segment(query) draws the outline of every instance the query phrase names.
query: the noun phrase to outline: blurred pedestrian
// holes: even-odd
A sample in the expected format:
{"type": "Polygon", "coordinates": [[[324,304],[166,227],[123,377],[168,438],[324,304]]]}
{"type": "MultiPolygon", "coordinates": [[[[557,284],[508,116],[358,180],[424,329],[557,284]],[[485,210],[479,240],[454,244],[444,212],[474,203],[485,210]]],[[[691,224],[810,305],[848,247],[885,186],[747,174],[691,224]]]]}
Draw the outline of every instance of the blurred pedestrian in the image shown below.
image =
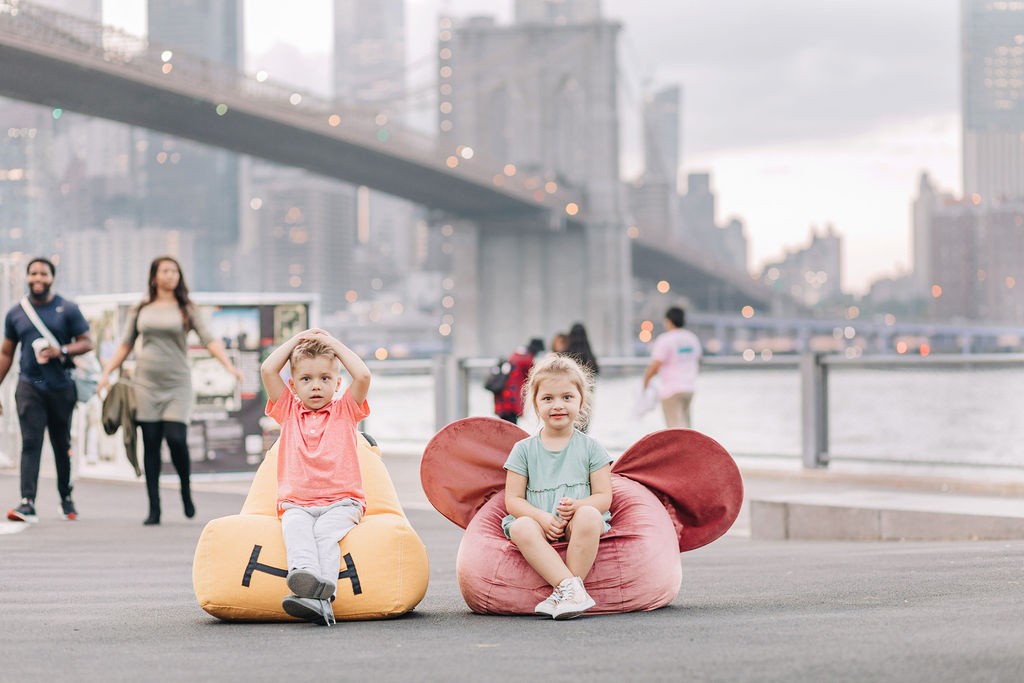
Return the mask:
{"type": "Polygon", "coordinates": [[[553,336],[551,343],[551,353],[563,353],[567,351],[568,347],[568,341],[569,339],[567,333],[559,332],[553,336]]]}
{"type": "Polygon", "coordinates": [[[568,336],[568,345],[565,352],[574,357],[589,373],[595,377],[599,374],[599,366],[591,347],[585,327],[580,323],[574,323],[570,329],[568,336]]]}
{"type": "Polygon", "coordinates": [[[517,424],[524,411],[522,389],[533,366],[535,356],[545,349],[542,339],[533,338],[527,347],[517,347],[506,361],[508,368],[507,379],[503,388],[500,392],[494,394],[494,411],[499,418],[517,424]]]}
{"type": "Polygon", "coordinates": [[[667,310],[664,321],[665,331],[655,339],[651,352],[652,359],[645,372],[642,386],[646,390],[652,378],[657,375],[660,381],[658,396],[661,402],[667,428],[691,428],[690,410],[694,394],[702,351],[701,343],[695,334],[685,328],[685,311],[679,307],[672,307],[667,310]]]}
{"type": "Polygon", "coordinates": [[[211,337],[191,299],[179,263],[169,255],[153,259],[150,266],[147,297],[131,311],[124,328],[121,342],[104,368],[98,387],[101,392],[108,387],[110,374],[121,366],[139,339],[140,345],[132,378],[136,407],[136,420],[142,432],[145,476],[149,503],[149,512],[144,525],[159,525],[161,514],[159,484],[162,442],[166,440],[172,462],[180,481],[180,490],[185,516],[191,518],[196,514],[190,491],[191,464],[187,440],[187,431],[194,399],[186,341],[189,331],[194,330],[212,355],[240,382],[244,377],[227,356],[222,342],[211,337]]]}
{"type": "Polygon", "coordinates": [[[47,258],[34,258],[27,265],[28,295],[8,311],[5,318],[4,337],[0,350],[0,383],[6,377],[13,363],[15,349],[20,344],[20,375],[15,396],[22,440],[20,471],[21,503],[7,512],[10,521],[37,522],[35,503],[44,433],[48,432],[55,460],[58,490],[63,518],[74,521],[78,514],[71,497],[71,420],[76,401],[76,387],[70,373],[72,357],[90,352],[93,346],[88,323],[75,303],[54,293],[55,265],[47,258]]]}
{"type": "MultiPolygon", "coordinates": [[[[577,322],[572,325],[567,337],[567,347],[564,353],[576,360],[587,372],[592,381],[596,381],[599,370],[598,362],[591,348],[588,335],[582,323],[577,322]]],[[[587,432],[589,428],[589,416],[582,421],[580,428],[582,432],[587,432]]]]}

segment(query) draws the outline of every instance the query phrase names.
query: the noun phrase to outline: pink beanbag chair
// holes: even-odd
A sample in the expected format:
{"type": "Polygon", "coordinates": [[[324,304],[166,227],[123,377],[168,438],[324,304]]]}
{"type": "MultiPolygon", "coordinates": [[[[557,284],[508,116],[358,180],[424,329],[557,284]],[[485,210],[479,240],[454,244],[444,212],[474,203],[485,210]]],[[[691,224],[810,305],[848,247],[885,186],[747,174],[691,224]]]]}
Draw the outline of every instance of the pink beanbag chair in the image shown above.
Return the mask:
{"type": "MultiPolygon", "coordinates": [[[[612,529],[601,538],[596,562],[585,580],[588,592],[597,603],[590,613],[613,613],[657,609],[674,600],[682,583],[679,553],[706,545],[724,534],[736,519],[743,497],[742,479],[733,460],[717,442],[693,430],[662,430],[642,438],[615,461],[612,470],[612,529]]],[[[421,465],[421,483],[434,508],[465,530],[456,561],[457,579],[464,599],[472,611],[484,614],[532,614],[536,604],[550,595],[551,587],[536,573],[502,531],[500,522],[505,515],[503,463],[515,442],[529,435],[511,423],[491,417],[470,417],[445,426],[428,444],[421,465]]],[[[564,559],[566,542],[553,544],[564,559]]]]}

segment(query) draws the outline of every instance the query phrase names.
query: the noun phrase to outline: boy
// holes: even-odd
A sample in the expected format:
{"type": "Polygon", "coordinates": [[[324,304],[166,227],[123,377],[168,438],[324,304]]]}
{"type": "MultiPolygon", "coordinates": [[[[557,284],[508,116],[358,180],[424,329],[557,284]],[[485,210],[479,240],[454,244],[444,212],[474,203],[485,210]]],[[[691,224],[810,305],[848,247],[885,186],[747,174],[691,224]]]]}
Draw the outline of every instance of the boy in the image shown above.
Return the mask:
{"type": "Polygon", "coordinates": [[[266,413],[282,426],[278,449],[278,514],[281,519],[288,564],[287,584],[292,593],[283,599],[282,608],[290,615],[323,625],[334,624],[332,602],[340,570],[340,540],[359,522],[366,507],[357,454],[356,425],[370,413],[366,398],[371,380],[370,371],[358,355],[324,330],[312,329],[300,332],[272,352],[261,366],[261,375],[268,398],[266,413]],[[333,399],[341,384],[340,368],[342,364],[353,380],[342,397],[333,399]],[[291,376],[286,385],[279,372],[289,363],[291,376]]]}

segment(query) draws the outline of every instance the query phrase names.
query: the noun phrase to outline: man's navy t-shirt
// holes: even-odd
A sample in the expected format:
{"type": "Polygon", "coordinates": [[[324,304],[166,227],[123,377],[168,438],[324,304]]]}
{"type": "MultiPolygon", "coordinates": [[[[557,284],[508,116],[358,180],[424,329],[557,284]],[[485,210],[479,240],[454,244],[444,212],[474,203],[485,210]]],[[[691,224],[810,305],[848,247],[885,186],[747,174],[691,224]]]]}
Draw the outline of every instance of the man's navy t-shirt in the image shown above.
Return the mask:
{"type": "MultiPolygon", "coordinates": [[[[42,337],[19,303],[12,307],[5,318],[4,337],[22,346],[20,363],[21,381],[29,382],[44,390],[58,390],[65,389],[73,383],[69,371],[58,358],[42,365],[37,364],[32,346],[34,340],[42,337]]],[[[76,304],[55,294],[53,299],[45,305],[34,307],[37,314],[44,324],[62,345],[72,342],[75,338],[88,332],[89,326],[76,304]]]]}

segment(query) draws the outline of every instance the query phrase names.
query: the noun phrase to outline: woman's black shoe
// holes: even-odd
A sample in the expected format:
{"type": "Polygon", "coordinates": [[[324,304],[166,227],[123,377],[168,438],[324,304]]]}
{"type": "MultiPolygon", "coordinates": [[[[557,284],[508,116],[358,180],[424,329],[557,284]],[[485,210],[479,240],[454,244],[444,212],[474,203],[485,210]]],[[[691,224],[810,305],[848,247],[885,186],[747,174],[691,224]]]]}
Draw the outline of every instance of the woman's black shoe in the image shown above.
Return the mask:
{"type": "Polygon", "coordinates": [[[160,520],[159,515],[151,513],[143,522],[144,525],[160,525],[160,520]]]}
{"type": "Polygon", "coordinates": [[[195,507],[191,499],[183,500],[184,509],[184,513],[186,517],[190,519],[194,517],[196,512],[195,507]]]}

